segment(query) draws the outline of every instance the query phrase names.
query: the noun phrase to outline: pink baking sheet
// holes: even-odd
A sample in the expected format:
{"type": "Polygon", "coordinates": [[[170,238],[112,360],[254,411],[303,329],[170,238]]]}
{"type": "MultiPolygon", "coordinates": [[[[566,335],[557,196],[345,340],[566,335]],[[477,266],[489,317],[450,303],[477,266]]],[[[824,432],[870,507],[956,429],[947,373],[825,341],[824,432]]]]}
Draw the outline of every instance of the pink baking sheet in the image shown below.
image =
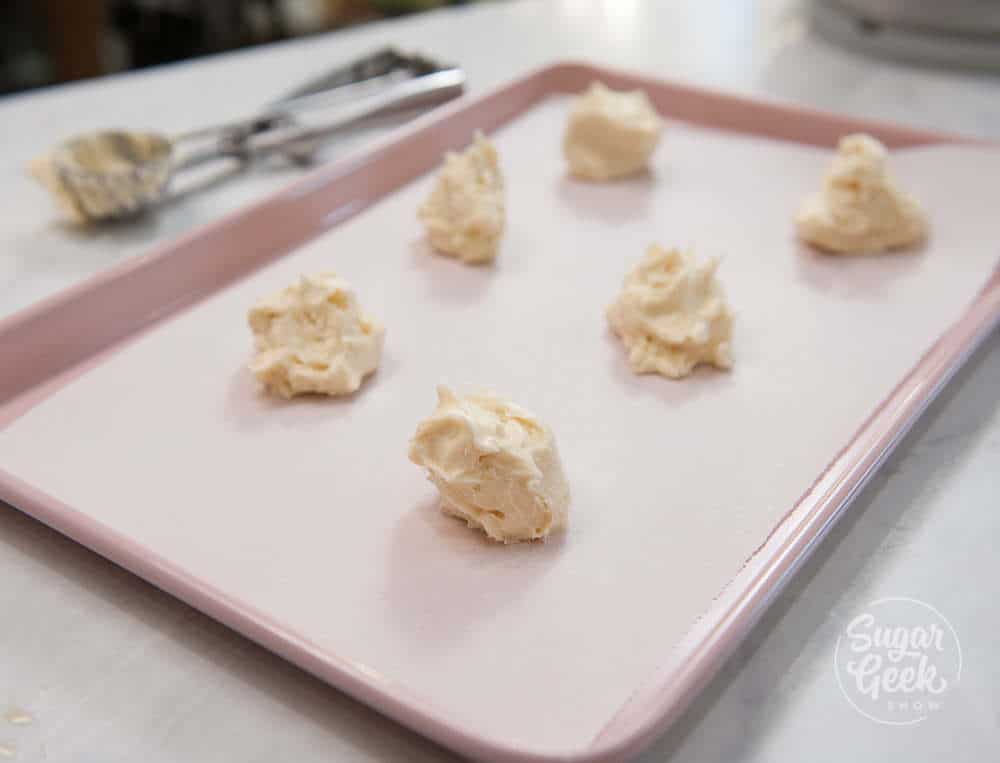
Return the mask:
{"type": "Polygon", "coordinates": [[[796,243],[790,220],[799,199],[816,187],[831,155],[824,145],[856,124],[574,65],[551,68],[422,121],[369,154],[318,172],[280,195],[0,325],[0,496],[402,722],[468,755],[505,760],[616,760],[637,750],[674,718],[740,639],[873,469],[1000,315],[995,187],[1000,153],[990,147],[948,143],[904,129],[868,127],[893,145],[892,172],[931,212],[934,236],[918,253],[849,259],[819,256],[796,243]],[[574,496],[570,531],[548,543],[501,547],[438,513],[434,489],[404,455],[413,427],[434,406],[434,388],[442,380],[464,390],[491,388],[536,412],[555,431],[574,496]],[[332,268],[353,282],[365,306],[388,327],[385,354],[379,372],[352,399],[276,401],[259,394],[245,367],[251,347],[244,314],[254,300],[309,272],[332,268]],[[700,371],[684,382],[632,375],[603,315],[624,274],[653,240],[716,257],[736,318],[733,372],[700,371]],[[477,126],[493,130],[507,180],[509,223],[496,266],[473,269],[428,252],[414,214],[444,148],[463,146],[477,126]],[[644,85],[671,122],[650,174],[620,183],[587,186],[566,178],[559,147],[570,92],[599,77],[615,85],[644,85]]]}

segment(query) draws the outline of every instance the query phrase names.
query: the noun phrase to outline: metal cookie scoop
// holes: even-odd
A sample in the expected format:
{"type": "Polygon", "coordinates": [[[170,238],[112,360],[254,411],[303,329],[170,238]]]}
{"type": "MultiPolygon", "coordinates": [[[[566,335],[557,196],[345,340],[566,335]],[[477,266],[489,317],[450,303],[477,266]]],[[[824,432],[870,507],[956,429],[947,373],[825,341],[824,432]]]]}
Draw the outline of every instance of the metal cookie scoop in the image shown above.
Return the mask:
{"type": "Polygon", "coordinates": [[[163,196],[172,172],[172,145],[169,139],[155,133],[119,131],[104,131],[78,136],[60,145],[52,153],[34,160],[30,167],[31,173],[48,189],[62,209],[75,221],[82,222],[126,215],[137,211],[157,201],[163,196]]]}
{"type": "Polygon", "coordinates": [[[220,158],[246,162],[280,154],[297,161],[308,160],[321,141],[365,121],[397,112],[439,104],[462,94],[466,77],[458,68],[433,68],[426,60],[402,56],[392,51],[381,51],[294,92],[269,107],[262,115],[240,122],[209,128],[171,138],[154,132],[112,130],[81,134],[57,146],[52,152],[32,162],[29,170],[51,193],[61,208],[74,220],[82,223],[130,216],[164,199],[173,175],[220,158]],[[290,112],[302,108],[328,104],[339,100],[335,119],[312,127],[299,124],[290,112]]]}

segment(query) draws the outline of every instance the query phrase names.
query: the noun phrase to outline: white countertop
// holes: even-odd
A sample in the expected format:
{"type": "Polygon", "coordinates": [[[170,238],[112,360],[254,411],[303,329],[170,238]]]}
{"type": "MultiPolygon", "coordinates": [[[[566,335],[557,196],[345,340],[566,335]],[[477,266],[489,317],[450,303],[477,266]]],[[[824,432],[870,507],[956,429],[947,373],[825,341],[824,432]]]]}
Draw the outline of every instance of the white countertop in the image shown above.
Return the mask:
{"type": "MultiPolygon", "coordinates": [[[[995,334],[929,411],[715,681],[677,725],[640,758],[645,761],[898,760],[985,760],[1000,750],[1000,656],[993,648],[1000,621],[991,604],[1000,586],[994,539],[1000,536],[997,490],[1000,485],[1000,340],[995,334]],[[878,725],[856,712],[839,693],[832,665],[835,641],[847,622],[871,601],[888,596],[915,597],[943,611],[960,637],[964,662],[961,682],[943,711],[912,727],[878,725]]],[[[296,170],[266,169],[168,207],[155,217],[85,235],[54,223],[48,199],[24,174],[24,161],[71,132],[112,125],[180,130],[246,114],[312,73],[385,44],[420,49],[465,67],[473,95],[553,59],[586,58],[666,77],[864,116],[1000,139],[1000,77],[906,67],[860,57],[814,38],[797,5],[786,0],[686,3],[631,0],[553,0],[457,8],[280,45],[0,100],[0,183],[7,207],[0,219],[0,317],[288,183],[296,170]]],[[[0,530],[0,759],[78,761],[450,760],[451,756],[12,509],[1,508],[0,530]],[[23,708],[31,722],[14,723],[3,714],[23,708]]],[[[371,140],[369,134],[328,150],[331,157],[371,140]]]]}

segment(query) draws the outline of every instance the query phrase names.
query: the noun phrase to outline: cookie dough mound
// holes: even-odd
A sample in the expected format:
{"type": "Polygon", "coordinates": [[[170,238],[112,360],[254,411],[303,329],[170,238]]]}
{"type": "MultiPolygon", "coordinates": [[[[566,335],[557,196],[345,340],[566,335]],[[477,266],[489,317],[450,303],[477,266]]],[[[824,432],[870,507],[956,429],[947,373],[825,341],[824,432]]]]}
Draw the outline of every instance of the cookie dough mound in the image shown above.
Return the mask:
{"type": "Polygon", "coordinates": [[[430,243],[438,252],[455,257],[466,263],[485,263],[495,259],[505,222],[504,182],[498,162],[498,154],[493,144],[477,131],[473,144],[461,153],[448,152],[432,193],[419,208],[418,217],[424,223],[430,243]]]}
{"type": "Polygon", "coordinates": [[[379,322],[364,314],[350,285],[331,271],[313,276],[303,276],[299,282],[261,300],[249,311],[248,321],[255,338],[256,354],[250,364],[250,369],[267,390],[285,398],[307,393],[334,395],[349,394],[358,389],[365,377],[376,369],[380,360],[385,330],[379,322]]]}
{"type": "Polygon", "coordinates": [[[864,134],[853,134],[840,139],[837,154],[825,179],[822,191],[806,199],[795,218],[799,234],[804,241],[829,252],[845,254],[860,253],[875,253],[916,244],[926,238],[928,227],[926,215],[913,198],[896,187],[885,168],[887,149],[877,139],[864,134]]]}
{"type": "Polygon", "coordinates": [[[732,331],[732,316],[716,274],[718,262],[715,258],[699,263],[689,254],[652,245],[638,265],[627,274],[621,292],[607,310],[608,322],[627,347],[629,364],[636,373],[656,373],[675,379],[688,375],[697,364],[706,363],[726,370],[732,366],[730,347],[732,331]]]}
{"type": "Polygon", "coordinates": [[[438,406],[431,416],[420,423],[410,444],[409,457],[412,462],[426,468],[429,478],[440,491],[442,512],[465,520],[470,527],[480,528],[493,540],[505,543],[542,539],[566,526],[570,495],[552,433],[529,412],[492,394],[482,394],[459,397],[445,386],[438,388],[438,406]]]}
{"type": "Polygon", "coordinates": [[[606,181],[634,174],[645,168],[661,137],[663,123],[646,95],[643,91],[614,91],[595,81],[586,92],[577,98],[572,109],[564,136],[563,149],[571,174],[579,178],[594,181],[606,181]]]}

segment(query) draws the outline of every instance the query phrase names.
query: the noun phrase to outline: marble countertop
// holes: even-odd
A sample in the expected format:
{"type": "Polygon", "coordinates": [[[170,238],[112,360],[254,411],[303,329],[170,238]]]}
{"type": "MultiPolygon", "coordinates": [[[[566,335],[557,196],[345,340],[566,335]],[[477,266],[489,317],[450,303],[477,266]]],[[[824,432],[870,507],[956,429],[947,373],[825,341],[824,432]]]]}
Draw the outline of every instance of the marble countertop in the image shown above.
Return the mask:
{"type": "MultiPolygon", "coordinates": [[[[991,605],[1000,587],[995,551],[1000,465],[1000,340],[995,331],[894,454],[733,658],[677,724],[640,758],[644,761],[903,760],[981,761],[1000,746],[1000,655],[992,651],[1000,621],[991,605]],[[921,599],[945,613],[961,643],[963,672],[942,710],[913,726],[886,726],[862,716],[841,695],[833,667],[835,645],[847,622],[874,600],[889,596],[921,599]]],[[[562,58],[584,58],[670,78],[857,115],[1000,139],[1000,77],[917,68],[857,56],[815,37],[798,4],[787,0],[681,3],[628,0],[551,0],[465,6],[278,45],[0,100],[0,185],[6,202],[0,221],[0,317],[278,188],[297,174],[289,168],[265,168],[170,206],[149,219],[83,234],[54,222],[47,197],[25,176],[24,161],[73,131],[115,125],[180,130],[244,115],[320,69],[389,43],[422,50],[464,66],[474,94],[540,65],[562,58]]],[[[0,509],[0,759],[78,761],[440,761],[452,756],[10,508],[0,509]]],[[[331,146],[328,158],[356,150],[376,135],[374,131],[331,146]]]]}

